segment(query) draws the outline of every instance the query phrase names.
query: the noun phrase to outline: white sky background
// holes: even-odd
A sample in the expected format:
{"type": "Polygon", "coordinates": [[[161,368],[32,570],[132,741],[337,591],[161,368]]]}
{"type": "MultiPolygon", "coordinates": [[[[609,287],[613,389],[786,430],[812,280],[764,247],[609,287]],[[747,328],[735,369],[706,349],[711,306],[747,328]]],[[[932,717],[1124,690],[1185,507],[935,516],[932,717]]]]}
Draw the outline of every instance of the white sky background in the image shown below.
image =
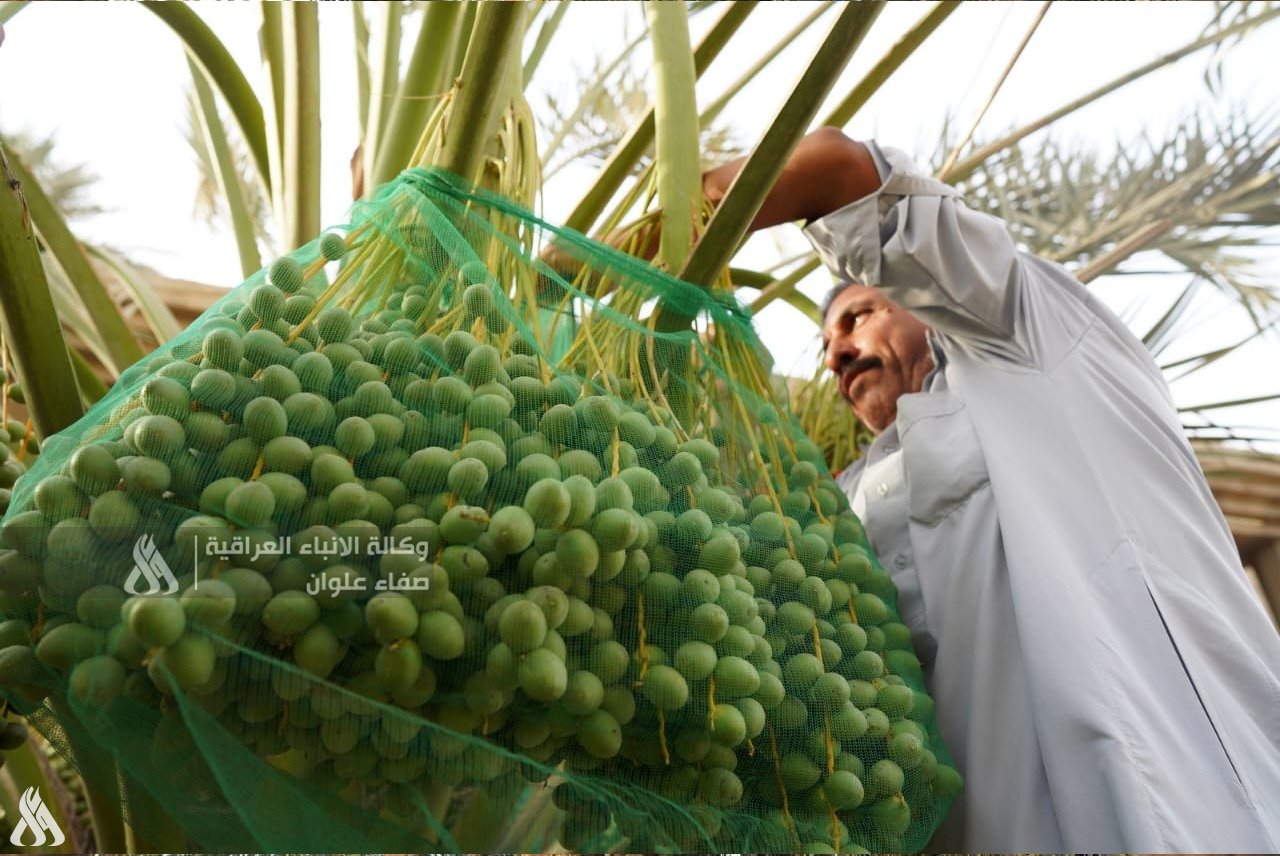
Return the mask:
{"type": "MultiPolygon", "coordinates": [[[[110,212],[75,224],[82,237],[115,246],[168,275],[233,286],[241,279],[231,233],[194,220],[195,156],[185,141],[187,69],[180,45],[158,18],[134,3],[33,3],[8,24],[0,56],[0,130],[55,134],[57,160],[88,164],[99,177],[92,198],[110,212]]],[[[1021,124],[1197,36],[1209,18],[1211,3],[1057,3],[1050,10],[977,132],[987,138],[1021,124]]],[[[1035,16],[1040,3],[965,3],[868,104],[846,129],[853,137],[873,137],[927,159],[948,112],[957,126],[967,127],[1035,16]]],[[[1202,77],[1209,55],[1205,50],[1057,123],[1061,137],[1107,152],[1147,128],[1157,139],[1209,98],[1202,77]]],[[[349,5],[322,5],[323,223],[343,223],[350,200],[348,160],[356,144],[355,58],[349,5]]],[[[545,112],[545,93],[571,97],[576,70],[589,68],[595,55],[611,57],[644,25],[641,3],[576,3],[570,10],[527,93],[535,113],[545,112]]],[[[1174,386],[1175,398],[1184,405],[1280,392],[1280,338],[1272,337],[1174,386]]],[[[1255,116],[1280,104],[1280,77],[1272,71],[1280,44],[1280,23],[1271,23],[1226,55],[1221,103],[1243,102],[1255,116]]],[[[813,6],[809,2],[761,3],[700,83],[700,100],[708,103],[813,6]]],[[[821,22],[722,115],[748,147],[768,123],[826,30],[821,22]]],[[[797,311],[778,303],[762,316],[758,328],[782,371],[807,375],[817,355],[814,329],[797,311]]],[[[199,4],[199,10],[259,89],[264,82],[257,48],[257,3],[199,4]]],[[[1195,310],[1197,329],[1166,355],[1170,358],[1228,344],[1249,332],[1244,314],[1206,289],[1195,310]]],[[[924,11],[919,4],[890,3],[834,88],[832,102],[843,94],[924,11]]],[[[566,215],[594,175],[593,166],[566,169],[544,193],[544,214],[554,222],[566,215]]],[[[796,229],[783,226],[755,238],[739,261],[762,266],[805,246],[796,229]]],[[[1280,404],[1217,413],[1224,420],[1280,430],[1280,404]]],[[[1151,289],[1134,281],[1100,281],[1094,288],[1119,310],[1151,289]]],[[[693,19],[694,42],[719,14],[711,9],[693,19]]],[[[818,274],[805,283],[805,292],[818,300],[829,280],[818,274]]],[[[1137,316],[1150,322],[1164,307],[1154,300],[1137,316]]],[[[1273,250],[1265,268],[1280,278],[1280,262],[1273,250]]],[[[1186,281],[1181,277],[1161,286],[1176,293],[1186,281]]]]}

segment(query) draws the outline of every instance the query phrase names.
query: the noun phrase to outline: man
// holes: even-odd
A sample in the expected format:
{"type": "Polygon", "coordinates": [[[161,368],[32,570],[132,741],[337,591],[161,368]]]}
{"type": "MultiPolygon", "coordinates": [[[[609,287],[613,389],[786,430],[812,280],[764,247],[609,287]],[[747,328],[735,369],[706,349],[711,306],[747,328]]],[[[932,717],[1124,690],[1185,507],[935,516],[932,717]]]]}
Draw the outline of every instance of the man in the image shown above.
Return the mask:
{"type": "MultiPolygon", "coordinates": [[[[879,556],[898,584],[900,608],[925,666],[944,741],[965,776],[966,789],[932,843],[937,849],[997,852],[1274,852],[1280,850],[1280,640],[1245,578],[1232,539],[1182,431],[1161,373],[1136,337],[1061,267],[1018,251],[1000,221],[967,209],[951,188],[917,172],[901,154],[823,128],[800,143],[753,227],[800,220],[822,259],[841,281],[824,314],[825,359],[856,415],[878,435],[862,459],[839,476],[879,556]]],[[[708,172],[703,183],[712,202],[721,198],[742,162],[708,172]]]]}

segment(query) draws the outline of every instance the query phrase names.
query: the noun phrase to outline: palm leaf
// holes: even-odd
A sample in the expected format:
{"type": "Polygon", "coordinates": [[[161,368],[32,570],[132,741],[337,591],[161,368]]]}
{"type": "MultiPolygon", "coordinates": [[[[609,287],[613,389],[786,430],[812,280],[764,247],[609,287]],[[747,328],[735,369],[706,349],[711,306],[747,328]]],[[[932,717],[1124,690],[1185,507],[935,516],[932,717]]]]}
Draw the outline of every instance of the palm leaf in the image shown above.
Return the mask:
{"type": "Polygon", "coordinates": [[[415,146],[442,93],[449,85],[446,72],[455,49],[461,49],[457,44],[457,33],[463,7],[461,3],[432,3],[427,6],[410,61],[391,104],[385,130],[379,136],[378,150],[369,190],[389,181],[410,164],[415,146]]]}
{"type": "MultiPolygon", "coordinates": [[[[10,20],[31,2],[31,0],[4,0],[4,2],[0,2],[0,25],[10,20]]],[[[2,31],[0,31],[0,39],[2,39],[2,31]]]]}
{"type": "Polygon", "coordinates": [[[1256,340],[1264,334],[1280,325],[1280,315],[1263,326],[1256,328],[1243,338],[1225,346],[1173,361],[1161,364],[1160,368],[1167,374],[1178,368],[1189,367],[1182,373],[1170,378],[1171,383],[1184,378],[1200,370],[1237,351],[1247,344],[1256,340]]]}
{"type": "Polygon", "coordinates": [[[298,247],[310,241],[320,230],[320,174],[321,162],[320,87],[320,61],[318,8],[311,3],[283,4],[284,120],[282,124],[282,169],[281,181],[284,221],[280,224],[284,248],[298,247]]]}
{"type": "Polygon", "coordinates": [[[84,248],[72,233],[61,215],[43,192],[39,185],[16,157],[8,157],[6,169],[21,186],[25,201],[24,215],[39,234],[43,244],[63,268],[87,310],[93,326],[109,358],[108,362],[114,371],[119,372],[143,357],[143,351],[129,330],[117,306],[97,273],[90,264],[84,248]]]}
{"type": "Polygon", "coordinates": [[[1131,262],[1149,269],[1153,255],[1158,253],[1164,269],[1191,273],[1239,299],[1258,318],[1275,293],[1260,280],[1254,250],[1270,239],[1268,231],[1280,221],[1280,123],[1251,117],[1238,108],[1202,109],[1162,139],[1146,135],[1108,156],[1060,142],[1051,134],[1036,143],[1009,147],[959,185],[969,205],[1003,219],[1016,239],[1031,252],[1071,265],[1086,282],[1104,273],[1123,272],[1131,262]]]}
{"type": "Polygon", "coordinates": [[[53,206],[69,221],[104,213],[105,209],[90,198],[90,189],[100,179],[86,164],[68,164],[61,161],[55,152],[55,136],[51,134],[39,136],[24,130],[0,135],[4,145],[21,159],[40,186],[53,206]]]}
{"type": "Polygon", "coordinates": [[[40,255],[23,194],[23,184],[11,170],[9,160],[0,146],[0,169],[6,182],[0,189],[0,312],[3,322],[4,344],[13,355],[18,376],[25,388],[34,423],[40,435],[46,437],[75,422],[83,413],[65,343],[43,272],[40,255]]]}
{"type": "Polygon", "coordinates": [[[1201,413],[1205,411],[1231,408],[1280,400],[1280,393],[1246,397],[1203,404],[1182,406],[1177,409],[1181,412],[1192,412],[1201,413]]]}
{"type": "Polygon", "coordinates": [[[264,183],[269,185],[271,178],[270,161],[262,106],[244,74],[225,46],[192,8],[184,4],[146,0],[141,5],[165,22],[185,44],[205,71],[230,107],[264,183]]]}
{"type": "MultiPolygon", "coordinates": [[[[206,120],[199,100],[193,87],[187,94],[187,112],[183,135],[193,154],[197,172],[193,203],[195,215],[206,223],[224,222],[230,226],[219,172],[205,137],[204,124],[206,120]]],[[[229,147],[236,185],[243,197],[254,232],[255,241],[269,247],[272,243],[272,204],[263,185],[254,177],[254,167],[242,139],[236,135],[227,135],[225,141],[229,147]]]]}
{"type": "Polygon", "coordinates": [[[1143,344],[1155,355],[1159,355],[1169,343],[1179,326],[1185,319],[1187,311],[1203,279],[1193,278],[1174,302],[1155,324],[1142,336],[1143,344]]]}
{"type": "MultiPolygon", "coordinates": [[[[655,129],[653,112],[650,108],[632,127],[628,134],[618,145],[602,168],[594,183],[567,218],[565,226],[580,232],[589,232],[643,154],[652,144],[655,129]]],[[[754,3],[733,3],[726,6],[722,15],[694,50],[694,65],[696,75],[700,76],[718,55],[755,7],[754,3]]]]}
{"type": "Polygon", "coordinates": [[[571,0],[562,0],[551,5],[551,10],[539,27],[534,43],[524,62],[522,76],[526,84],[533,76],[536,71],[564,17],[571,5],[571,0]]]}
{"type": "Polygon", "coordinates": [[[122,256],[101,246],[88,246],[88,251],[111,270],[138,309],[152,331],[157,342],[166,342],[178,335],[183,328],[161,296],[148,282],[141,272],[122,256]]]}
{"type": "Polygon", "coordinates": [[[201,140],[208,155],[199,159],[203,166],[212,167],[219,195],[226,207],[227,216],[232,228],[241,265],[241,274],[247,278],[262,266],[256,238],[261,226],[254,223],[247,188],[237,167],[233,150],[224,130],[212,90],[201,68],[188,56],[188,65],[192,77],[193,99],[198,106],[196,113],[201,140]]]}
{"type": "Polygon", "coordinates": [[[1047,127],[1063,117],[1155,71],[1166,67],[1195,52],[1248,32],[1280,15],[1280,8],[1267,10],[1223,28],[1217,29],[1177,49],[1141,66],[992,142],[979,148],[967,158],[955,165],[949,174],[949,180],[958,181],[965,179],[986,160],[1034,133],[1047,127]]]}

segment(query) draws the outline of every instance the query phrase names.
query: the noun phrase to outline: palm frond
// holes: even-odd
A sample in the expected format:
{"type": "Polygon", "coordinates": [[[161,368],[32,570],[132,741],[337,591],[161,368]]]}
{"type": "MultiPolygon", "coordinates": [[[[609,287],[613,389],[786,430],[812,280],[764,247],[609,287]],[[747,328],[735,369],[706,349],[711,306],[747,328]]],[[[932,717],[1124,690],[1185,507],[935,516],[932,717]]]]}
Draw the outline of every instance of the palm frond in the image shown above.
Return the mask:
{"type": "Polygon", "coordinates": [[[70,221],[105,213],[109,211],[90,198],[91,189],[100,178],[86,164],[66,164],[55,154],[55,138],[53,134],[39,135],[22,130],[0,135],[5,146],[20,157],[40,184],[52,204],[70,221]]]}
{"type": "Polygon", "coordinates": [[[1180,407],[1179,411],[1201,413],[1205,411],[1231,408],[1280,400],[1280,392],[1266,395],[1255,396],[1180,407]]]}
{"type": "MultiPolygon", "coordinates": [[[[1265,11],[1275,7],[1274,2],[1258,2],[1254,0],[1215,0],[1214,4],[1215,10],[1201,33],[1202,37],[1231,27],[1245,21],[1261,9],[1265,11]]],[[[1221,42],[1216,43],[1210,48],[1209,61],[1203,76],[1204,81],[1210,92],[1216,95],[1222,91],[1224,63],[1232,47],[1237,45],[1247,37],[1249,31],[1245,30],[1221,42]]]]}
{"type": "Polygon", "coordinates": [[[1200,278],[1193,278],[1174,302],[1155,324],[1142,337],[1143,344],[1155,355],[1159,355],[1168,345],[1186,319],[1188,310],[1202,281],[1200,278]]]}
{"type": "Polygon", "coordinates": [[[49,289],[49,293],[70,345],[81,344],[111,376],[117,375],[111,353],[100,332],[95,328],[90,314],[78,296],[73,283],[54,258],[49,253],[41,253],[41,259],[49,289]]]}
{"type": "MultiPolygon", "coordinates": [[[[550,92],[545,98],[547,118],[541,122],[541,132],[551,141],[544,150],[544,176],[547,180],[570,164],[584,164],[597,168],[606,161],[650,106],[647,74],[631,57],[631,51],[643,42],[634,39],[627,47],[623,57],[610,60],[597,56],[590,67],[576,69],[574,84],[570,87],[571,99],[567,101],[550,92]]],[[[701,131],[700,144],[704,167],[717,165],[743,153],[744,147],[728,123],[714,122],[701,131]]],[[[653,150],[651,145],[632,169],[633,176],[644,172],[653,161],[653,150]]]]}
{"type": "Polygon", "coordinates": [[[1186,271],[1237,297],[1259,322],[1278,292],[1259,276],[1256,250],[1275,242],[1269,230],[1280,224],[1280,124],[1273,115],[1260,119],[1235,106],[1215,110],[1205,105],[1162,138],[1147,134],[1106,156],[1048,134],[1036,142],[1009,148],[962,182],[961,188],[970,206],[1002,218],[1016,239],[1029,251],[1066,264],[1087,280],[1103,273],[1123,273],[1133,265],[1151,266],[1154,258],[1166,272],[1186,271]]]}
{"type": "MultiPolygon", "coordinates": [[[[186,94],[186,111],[183,135],[193,154],[197,170],[197,177],[193,201],[193,215],[207,224],[224,224],[230,229],[229,217],[217,179],[215,166],[201,131],[200,107],[195,93],[189,85],[186,94]]],[[[238,134],[230,133],[226,137],[230,145],[236,173],[254,228],[255,236],[260,244],[272,245],[270,224],[273,215],[272,206],[261,185],[253,176],[254,164],[247,148],[238,134]]],[[[229,131],[232,125],[224,125],[229,131]]]]}
{"type": "Polygon", "coordinates": [[[1280,313],[1263,326],[1257,327],[1246,336],[1221,347],[1159,365],[1171,384],[1213,364],[1225,357],[1237,352],[1246,345],[1258,339],[1264,334],[1280,326],[1280,313]],[[1184,369],[1181,373],[1173,375],[1175,369],[1184,369]]]}

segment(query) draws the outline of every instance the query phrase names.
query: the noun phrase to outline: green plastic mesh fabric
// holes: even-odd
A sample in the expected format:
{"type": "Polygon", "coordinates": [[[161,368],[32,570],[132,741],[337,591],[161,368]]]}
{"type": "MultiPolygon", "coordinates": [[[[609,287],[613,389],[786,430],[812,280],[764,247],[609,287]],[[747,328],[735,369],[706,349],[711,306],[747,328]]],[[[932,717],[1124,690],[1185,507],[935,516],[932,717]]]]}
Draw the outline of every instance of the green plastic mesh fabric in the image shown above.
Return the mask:
{"type": "Polygon", "coordinates": [[[727,293],[695,287],[437,172],[411,169],[353,212],[352,222],[273,264],[229,293],[181,335],[131,369],[81,421],[45,443],[37,464],[17,486],[0,535],[0,683],[8,700],[73,760],[90,787],[119,799],[138,838],[153,849],[251,852],[511,852],[562,846],[586,852],[910,852],[923,847],[961,786],[942,744],[891,580],[872,554],[860,523],[776,390],[747,313],[727,293]],[[558,271],[537,255],[554,242],[558,271]]]}

